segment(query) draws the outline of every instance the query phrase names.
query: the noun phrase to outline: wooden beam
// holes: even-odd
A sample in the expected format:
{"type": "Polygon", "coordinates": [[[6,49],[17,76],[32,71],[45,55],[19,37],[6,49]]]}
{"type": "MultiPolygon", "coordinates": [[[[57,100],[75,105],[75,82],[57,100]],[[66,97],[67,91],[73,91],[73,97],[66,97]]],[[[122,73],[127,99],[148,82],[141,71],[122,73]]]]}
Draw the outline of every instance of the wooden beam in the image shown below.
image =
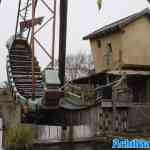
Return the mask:
{"type": "Polygon", "coordinates": [[[150,101],[150,81],[149,76],[146,80],[146,92],[147,96],[146,94],[147,98],[147,103],[149,103],[150,101]]]}

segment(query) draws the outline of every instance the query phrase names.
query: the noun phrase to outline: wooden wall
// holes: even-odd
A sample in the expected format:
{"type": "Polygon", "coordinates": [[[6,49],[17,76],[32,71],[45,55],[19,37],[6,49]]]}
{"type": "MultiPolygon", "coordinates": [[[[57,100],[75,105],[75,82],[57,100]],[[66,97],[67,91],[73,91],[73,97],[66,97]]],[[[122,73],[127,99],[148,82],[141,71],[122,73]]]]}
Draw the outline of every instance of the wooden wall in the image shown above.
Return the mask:
{"type": "Polygon", "coordinates": [[[118,69],[121,67],[128,66],[132,68],[133,64],[135,66],[139,65],[150,68],[150,40],[149,42],[150,36],[150,21],[149,19],[145,17],[141,17],[135,21],[126,26],[127,27],[122,28],[122,31],[119,31],[114,33],[110,35],[105,36],[99,39],[91,39],[90,41],[92,52],[93,57],[96,70],[96,72],[100,72],[108,69],[110,70],[114,69],[118,69]],[[111,43],[113,55],[112,56],[112,64],[108,66],[105,62],[105,58],[104,56],[106,52],[108,43],[111,43]],[[98,40],[102,41],[101,42],[101,46],[99,49],[98,44],[98,40]]]}
{"type": "Polygon", "coordinates": [[[143,17],[139,19],[131,24],[130,24],[124,28],[124,32],[125,31],[122,37],[122,46],[123,54],[122,52],[123,58],[122,56],[124,64],[142,65],[150,65],[150,39],[150,21],[145,17],[143,17]]]}
{"type": "Polygon", "coordinates": [[[116,33],[110,36],[106,36],[100,39],[92,40],[90,41],[91,45],[91,46],[93,57],[94,65],[95,63],[96,72],[100,72],[106,69],[114,68],[118,67],[119,63],[119,55],[121,48],[121,37],[122,33],[120,32],[118,33],[116,33]],[[105,62],[105,53],[107,49],[107,44],[110,43],[111,43],[113,52],[112,58],[112,62],[113,62],[111,65],[107,66],[107,64],[105,62]],[[101,42],[101,48],[99,48],[97,44],[97,40],[100,40],[101,42]]]}

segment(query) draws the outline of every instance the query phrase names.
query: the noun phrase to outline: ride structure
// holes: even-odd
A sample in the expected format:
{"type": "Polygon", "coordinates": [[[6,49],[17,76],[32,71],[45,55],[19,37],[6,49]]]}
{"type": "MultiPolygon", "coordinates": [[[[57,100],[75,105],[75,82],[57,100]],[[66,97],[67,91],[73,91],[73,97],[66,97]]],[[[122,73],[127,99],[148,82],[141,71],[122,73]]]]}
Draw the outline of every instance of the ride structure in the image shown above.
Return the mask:
{"type": "Polygon", "coordinates": [[[56,23],[57,1],[55,0],[46,1],[42,0],[19,0],[16,26],[15,33],[8,41],[7,44],[8,51],[9,53],[7,59],[7,70],[8,80],[11,92],[13,97],[16,102],[21,104],[22,114],[22,122],[28,123],[45,124],[64,124],[64,119],[60,109],[61,109],[59,105],[60,98],[64,97],[64,93],[63,88],[60,87],[64,85],[65,67],[66,41],[67,14],[67,0],[60,1],[59,5],[60,9],[59,42],[59,71],[56,71],[54,67],[55,42],[56,28],[56,23]],[[43,72],[42,72],[38,62],[35,56],[35,50],[37,46],[41,49],[46,53],[50,60],[50,62],[43,72]],[[50,47],[43,44],[37,37],[39,37],[41,30],[45,28],[48,23],[51,27],[50,30],[52,34],[47,39],[52,41],[48,42],[51,43],[50,47]],[[49,13],[46,17],[48,18],[44,23],[44,17],[38,16],[37,17],[36,13],[42,4],[46,10],[47,9],[49,13]],[[37,28],[38,24],[41,26],[37,28]]]}

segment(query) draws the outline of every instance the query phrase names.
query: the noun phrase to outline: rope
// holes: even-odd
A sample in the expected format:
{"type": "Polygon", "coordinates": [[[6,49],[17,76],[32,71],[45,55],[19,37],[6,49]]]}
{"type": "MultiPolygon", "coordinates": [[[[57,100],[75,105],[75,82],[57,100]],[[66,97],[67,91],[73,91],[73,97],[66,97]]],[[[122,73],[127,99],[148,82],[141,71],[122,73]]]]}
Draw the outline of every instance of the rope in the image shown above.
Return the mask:
{"type": "Polygon", "coordinates": [[[125,75],[121,75],[123,76],[118,80],[114,81],[102,86],[96,88],[96,92],[98,90],[104,89],[102,88],[110,87],[114,85],[115,87],[119,86],[121,82],[125,79],[125,75]]]}
{"type": "MultiPolygon", "coordinates": [[[[109,83],[105,85],[100,86],[92,90],[95,91],[100,90],[104,88],[114,86],[112,85],[117,86],[126,78],[126,77],[125,73],[124,73],[119,80],[114,81],[109,83]]],[[[60,88],[63,88],[70,87],[74,88],[78,90],[81,90],[81,87],[74,85],[72,85],[70,81],[68,81],[64,84],[65,85],[60,88]]]]}
{"type": "Polygon", "coordinates": [[[125,72],[122,76],[114,86],[115,87],[119,86],[126,77],[126,76],[125,72]]]}
{"type": "MultiPolygon", "coordinates": [[[[112,86],[116,87],[120,85],[122,81],[126,78],[126,75],[124,74],[123,73],[120,79],[107,84],[96,88],[94,89],[93,90],[93,91],[97,91],[103,89],[107,87],[111,87],[112,86]]],[[[95,103],[87,105],[86,104],[78,105],[74,104],[76,103],[71,102],[71,103],[77,106],[87,107],[86,108],[88,109],[94,106],[99,104],[101,102],[102,98],[102,96],[98,96],[100,97],[97,97],[95,103]]],[[[71,84],[71,82],[67,81],[65,85],[60,88],[65,88],[69,87],[73,88],[82,92],[82,91],[81,87],[74,85],[71,84]]],[[[76,97],[77,95],[73,93],[71,95],[76,97]]],[[[83,98],[78,96],[78,98],[82,99],[83,98]]],[[[70,104],[70,101],[66,100],[69,102],[70,104]]],[[[69,95],[69,92],[68,93],[69,95]]]]}

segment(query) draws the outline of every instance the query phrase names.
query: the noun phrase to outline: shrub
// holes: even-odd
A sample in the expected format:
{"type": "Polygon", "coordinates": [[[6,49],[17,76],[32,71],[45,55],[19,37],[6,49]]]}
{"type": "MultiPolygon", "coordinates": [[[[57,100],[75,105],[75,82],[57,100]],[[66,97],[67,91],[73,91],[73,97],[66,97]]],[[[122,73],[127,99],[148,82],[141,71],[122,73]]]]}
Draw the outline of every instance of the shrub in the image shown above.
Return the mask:
{"type": "Polygon", "coordinates": [[[29,149],[33,142],[33,133],[32,128],[26,125],[19,124],[18,126],[17,124],[17,126],[13,128],[9,128],[7,131],[6,136],[6,143],[9,150],[29,150],[29,149]]]}

